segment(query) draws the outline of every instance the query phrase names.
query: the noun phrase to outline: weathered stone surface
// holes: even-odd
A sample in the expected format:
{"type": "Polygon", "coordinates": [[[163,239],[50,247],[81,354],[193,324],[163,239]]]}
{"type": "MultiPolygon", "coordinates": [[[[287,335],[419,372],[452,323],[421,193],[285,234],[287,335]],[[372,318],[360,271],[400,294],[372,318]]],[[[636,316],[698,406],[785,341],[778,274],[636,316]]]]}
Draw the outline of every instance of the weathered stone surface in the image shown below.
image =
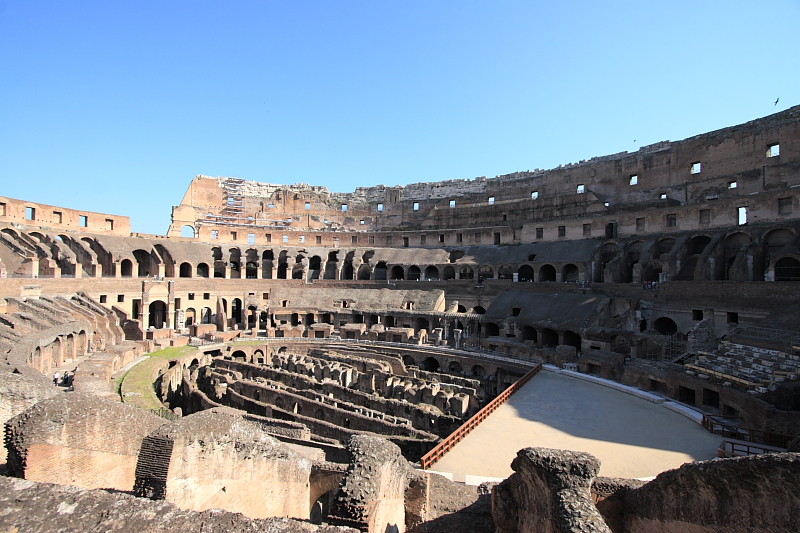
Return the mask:
{"type": "MultiPolygon", "coordinates": [[[[4,425],[8,420],[22,412],[38,402],[61,393],[59,389],[48,378],[37,372],[31,371],[24,373],[13,372],[10,368],[2,367],[0,371],[0,424],[4,425]]],[[[7,453],[5,445],[0,451],[0,464],[6,463],[7,453]]]]}
{"type": "Polygon", "coordinates": [[[492,510],[497,533],[557,532],[562,533],[604,533],[610,531],[594,504],[590,491],[591,484],[599,469],[599,461],[588,453],[540,448],[527,448],[519,451],[512,464],[515,473],[503,482],[495,486],[492,495],[492,510]]]}
{"type": "Polygon", "coordinates": [[[35,481],[74,485],[86,488],[110,488],[127,491],[133,488],[136,464],[144,437],[163,423],[162,419],[148,412],[110,400],[80,393],[73,392],[59,394],[36,404],[7,422],[6,445],[8,452],[8,471],[12,475],[35,481]]]}
{"type": "Polygon", "coordinates": [[[625,499],[626,515],[626,531],[647,533],[654,532],[730,533],[739,532],[795,532],[800,530],[800,453],[780,453],[693,463],[663,473],[642,487],[628,492],[625,499]]]}
{"type": "Polygon", "coordinates": [[[95,533],[140,531],[145,532],[175,532],[200,531],[207,533],[243,533],[247,532],[274,533],[354,533],[358,530],[342,527],[320,526],[285,518],[251,519],[240,514],[214,509],[201,512],[182,510],[170,503],[139,498],[125,494],[32,482],[19,479],[0,477],[0,531],[6,532],[49,533],[55,531],[66,533],[95,533]]]}
{"type": "Polygon", "coordinates": [[[227,412],[203,411],[163,425],[144,439],[136,468],[136,494],[156,499],[165,499],[183,508],[197,510],[222,508],[243,513],[250,517],[285,516],[309,519],[311,462],[291,451],[257,424],[227,412]]]}
{"type": "Polygon", "coordinates": [[[352,459],[335,499],[330,518],[331,523],[351,525],[374,532],[394,531],[399,533],[405,530],[405,493],[409,483],[410,465],[403,457],[398,447],[382,438],[363,435],[357,435],[351,438],[348,447],[352,459]]]}

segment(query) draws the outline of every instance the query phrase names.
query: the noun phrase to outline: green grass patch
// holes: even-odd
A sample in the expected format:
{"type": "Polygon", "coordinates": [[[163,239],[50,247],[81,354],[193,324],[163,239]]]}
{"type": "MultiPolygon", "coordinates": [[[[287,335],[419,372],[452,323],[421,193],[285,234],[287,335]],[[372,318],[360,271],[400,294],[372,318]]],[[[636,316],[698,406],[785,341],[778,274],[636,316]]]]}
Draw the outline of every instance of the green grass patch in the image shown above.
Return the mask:
{"type": "Polygon", "coordinates": [[[118,392],[123,402],[144,409],[159,409],[164,407],[157,396],[153,385],[158,376],[158,371],[162,368],[167,369],[169,361],[198,351],[197,347],[187,346],[181,347],[170,347],[148,354],[148,359],[143,361],[132,368],[119,379],[117,386],[118,392]]]}

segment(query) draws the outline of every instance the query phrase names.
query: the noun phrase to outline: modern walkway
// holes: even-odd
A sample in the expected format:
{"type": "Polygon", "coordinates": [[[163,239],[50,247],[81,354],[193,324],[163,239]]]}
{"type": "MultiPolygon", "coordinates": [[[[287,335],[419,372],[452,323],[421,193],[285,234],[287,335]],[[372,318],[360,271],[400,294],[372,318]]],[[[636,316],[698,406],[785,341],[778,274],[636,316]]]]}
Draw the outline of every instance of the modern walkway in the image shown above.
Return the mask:
{"type": "Polygon", "coordinates": [[[463,481],[466,475],[503,479],[512,473],[510,464],[519,449],[532,446],[586,451],[596,456],[601,461],[600,476],[635,478],[649,477],[687,462],[714,458],[722,437],[709,433],[698,424],[683,416],[651,402],[597,384],[555,373],[542,371],[522,388],[443,458],[431,467],[433,471],[454,473],[454,480],[463,481]]]}

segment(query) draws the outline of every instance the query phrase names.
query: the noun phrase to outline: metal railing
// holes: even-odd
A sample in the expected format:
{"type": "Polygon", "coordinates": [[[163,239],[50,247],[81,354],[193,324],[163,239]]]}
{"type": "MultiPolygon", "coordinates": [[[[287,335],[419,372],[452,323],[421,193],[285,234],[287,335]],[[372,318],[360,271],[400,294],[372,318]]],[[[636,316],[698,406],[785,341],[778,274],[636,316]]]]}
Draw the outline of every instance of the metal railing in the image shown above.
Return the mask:
{"type": "Polygon", "coordinates": [[[541,370],[543,365],[539,364],[510,386],[463,424],[455,431],[420,459],[421,466],[424,470],[429,468],[440,459],[462,440],[483,421],[531,379],[541,370]]]}

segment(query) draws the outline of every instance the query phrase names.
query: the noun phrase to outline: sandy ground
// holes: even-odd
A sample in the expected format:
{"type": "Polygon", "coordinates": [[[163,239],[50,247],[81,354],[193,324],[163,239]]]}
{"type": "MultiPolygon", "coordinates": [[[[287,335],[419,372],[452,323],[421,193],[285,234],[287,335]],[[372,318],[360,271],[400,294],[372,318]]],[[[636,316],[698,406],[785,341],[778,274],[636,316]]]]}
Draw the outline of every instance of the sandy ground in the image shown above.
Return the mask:
{"type": "Polygon", "coordinates": [[[544,447],[584,451],[595,455],[601,461],[600,476],[635,478],[649,477],[687,462],[714,458],[722,437],[709,433],[698,424],[657,404],[596,384],[543,370],[430,469],[436,471],[453,473],[455,480],[463,481],[466,475],[495,478],[505,478],[512,473],[510,465],[518,450],[527,447],[544,447]]]}

